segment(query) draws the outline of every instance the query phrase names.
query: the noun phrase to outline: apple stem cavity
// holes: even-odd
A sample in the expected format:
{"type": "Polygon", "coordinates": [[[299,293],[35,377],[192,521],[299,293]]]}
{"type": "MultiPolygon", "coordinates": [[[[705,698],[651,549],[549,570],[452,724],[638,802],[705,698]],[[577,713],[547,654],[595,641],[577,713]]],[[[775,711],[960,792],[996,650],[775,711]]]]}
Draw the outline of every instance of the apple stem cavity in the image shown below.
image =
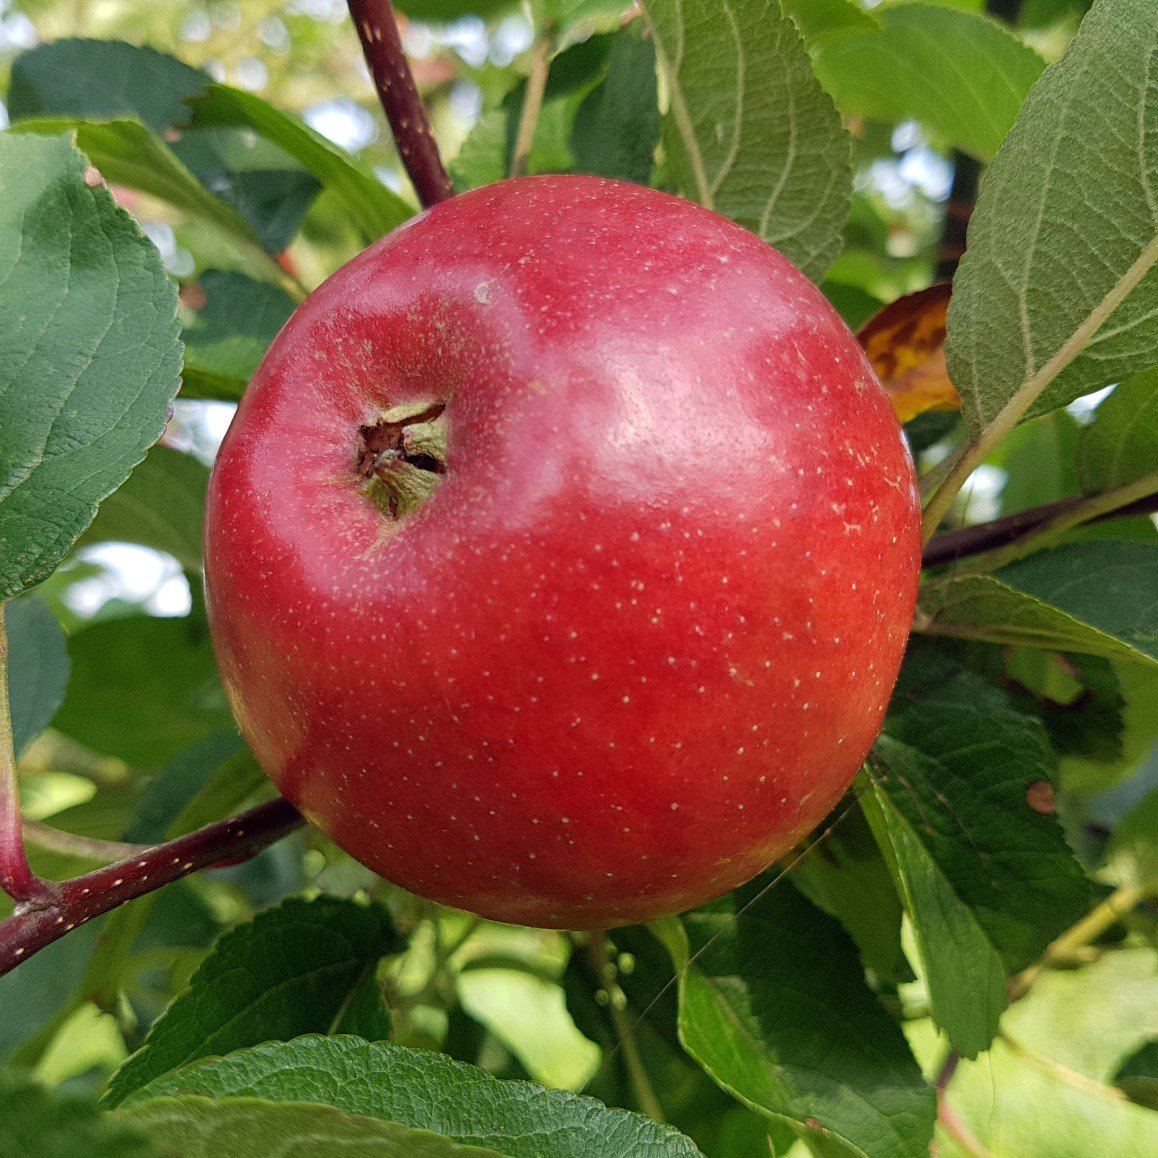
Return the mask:
{"type": "Polygon", "coordinates": [[[445,403],[426,400],[394,407],[382,413],[378,420],[359,429],[359,440],[355,471],[364,481],[364,493],[391,520],[401,522],[425,502],[445,473],[447,430],[445,403]]]}

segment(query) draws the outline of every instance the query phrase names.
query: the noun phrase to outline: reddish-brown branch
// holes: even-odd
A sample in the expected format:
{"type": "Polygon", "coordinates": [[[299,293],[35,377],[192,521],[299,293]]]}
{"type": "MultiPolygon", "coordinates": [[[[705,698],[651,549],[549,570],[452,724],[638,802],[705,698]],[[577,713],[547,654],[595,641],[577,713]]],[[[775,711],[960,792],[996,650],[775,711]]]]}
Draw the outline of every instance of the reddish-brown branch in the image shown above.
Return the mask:
{"type": "Polygon", "coordinates": [[[348,7],[362,44],[363,51],[402,160],[423,206],[428,207],[454,196],[454,190],[444,166],[424,107],[402,47],[395,13],[389,0],[348,0],[348,7]]]}
{"type": "MultiPolygon", "coordinates": [[[[984,523],[936,535],[926,544],[923,555],[923,566],[936,566],[1005,546],[1043,527],[1087,501],[1083,495],[1031,508],[984,523]]],[[[1158,493],[1089,519],[1091,523],[1135,515],[1151,513],[1158,509],[1158,493]]]]}
{"type": "Polygon", "coordinates": [[[125,903],[203,868],[249,859],[305,822],[289,802],[281,797],[229,819],[205,827],[127,859],[51,887],[53,896],[40,902],[28,901],[18,904],[14,915],[0,923],[0,976],[74,928],[125,903]]]}

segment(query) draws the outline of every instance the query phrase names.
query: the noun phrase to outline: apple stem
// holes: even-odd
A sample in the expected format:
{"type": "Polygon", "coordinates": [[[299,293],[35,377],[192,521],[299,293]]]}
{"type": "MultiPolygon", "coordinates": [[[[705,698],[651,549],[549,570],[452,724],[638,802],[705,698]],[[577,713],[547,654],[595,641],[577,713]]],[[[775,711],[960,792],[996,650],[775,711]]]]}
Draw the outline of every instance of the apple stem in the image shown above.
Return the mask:
{"type": "Polygon", "coordinates": [[[361,428],[356,470],[366,480],[365,493],[391,520],[401,521],[425,502],[445,472],[447,432],[444,403],[426,401],[395,407],[383,413],[377,422],[361,428]]]}
{"type": "Polygon", "coordinates": [[[52,892],[44,902],[18,904],[14,914],[0,923],[0,977],[77,926],[202,868],[249,859],[305,822],[289,802],[280,797],[228,819],[220,821],[97,870],[58,884],[39,883],[52,892]]]}
{"type": "Polygon", "coordinates": [[[347,0],[350,14],[360,39],[364,55],[402,160],[422,206],[427,208],[453,196],[454,190],[444,165],[410,67],[402,47],[396,15],[390,0],[347,0]]]}

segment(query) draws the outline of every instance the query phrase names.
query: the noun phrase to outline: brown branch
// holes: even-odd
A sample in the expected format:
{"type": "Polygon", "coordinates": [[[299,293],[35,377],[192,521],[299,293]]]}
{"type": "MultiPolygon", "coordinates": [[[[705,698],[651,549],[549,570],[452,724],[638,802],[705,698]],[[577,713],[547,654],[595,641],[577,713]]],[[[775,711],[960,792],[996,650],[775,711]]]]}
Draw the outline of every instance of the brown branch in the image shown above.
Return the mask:
{"type": "Polygon", "coordinates": [[[395,13],[389,0],[348,0],[348,6],[362,45],[364,55],[393,134],[401,158],[423,207],[429,207],[453,196],[454,190],[441,158],[428,118],[402,47],[395,13]]]}
{"type": "Polygon", "coordinates": [[[227,820],[220,821],[89,874],[52,886],[52,896],[40,901],[29,900],[18,904],[13,915],[0,923],[0,976],[72,929],[123,904],[201,869],[249,859],[305,822],[289,802],[281,797],[227,820]]]}
{"type": "MultiPolygon", "coordinates": [[[[1044,527],[1089,501],[1086,496],[1076,496],[1020,511],[988,522],[936,535],[924,546],[923,566],[937,566],[1006,546],[1044,527]]],[[[1099,514],[1087,521],[1094,523],[1135,515],[1148,514],[1158,510],[1158,494],[1153,494],[1116,509],[1099,514]]]]}

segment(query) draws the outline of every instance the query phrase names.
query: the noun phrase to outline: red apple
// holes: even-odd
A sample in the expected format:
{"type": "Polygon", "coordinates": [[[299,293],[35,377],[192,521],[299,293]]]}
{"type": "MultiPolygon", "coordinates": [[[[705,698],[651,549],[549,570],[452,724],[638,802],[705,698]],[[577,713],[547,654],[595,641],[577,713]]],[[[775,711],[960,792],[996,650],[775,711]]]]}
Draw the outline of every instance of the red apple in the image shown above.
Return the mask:
{"type": "Polygon", "coordinates": [[[909,630],[919,565],[918,500],[911,463],[891,408],[855,340],[817,289],[782,256],[739,226],[678,198],[623,183],[562,175],[505,182],[459,196],[424,213],[359,255],[309,297],[273,344],[244,399],[214,467],[207,513],[207,590],[219,664],[242,731],[268,774],[309,819],[358,860],[417,894],[496,919],[550,927],[593,928],[633,922],[693,907],[745,881],[806,835],[848,787],[878,730],[909,630]]]}

